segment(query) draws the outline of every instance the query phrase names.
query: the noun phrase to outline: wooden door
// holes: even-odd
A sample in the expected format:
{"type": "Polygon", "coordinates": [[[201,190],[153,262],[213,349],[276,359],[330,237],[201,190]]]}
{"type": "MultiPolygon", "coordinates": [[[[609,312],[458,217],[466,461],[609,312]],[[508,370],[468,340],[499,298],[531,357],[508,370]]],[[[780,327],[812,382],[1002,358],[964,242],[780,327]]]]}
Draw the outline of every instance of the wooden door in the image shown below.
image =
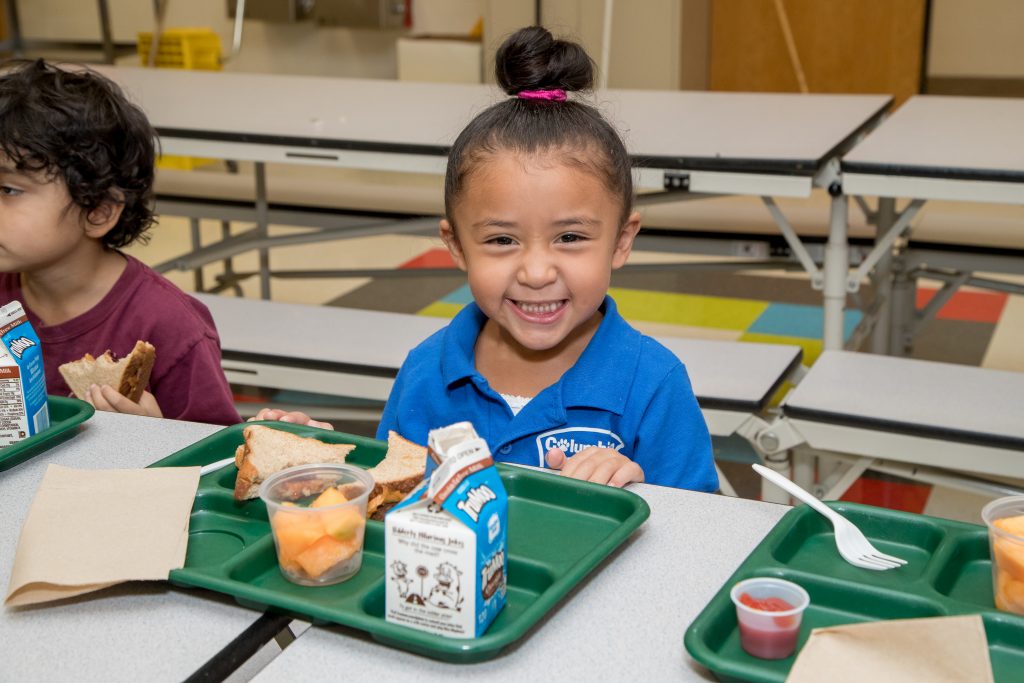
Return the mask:
{"type": "Polygon", "coordinates": [[[920,90],[927,0],[713,0],[711,13],[710,86],[711,90],[800,92],[801,86],[795,61],[801,66],[808,91],[816,93],[887,93],[895,96],[898,104],[920,90]],[[796,59],[792,56],[779,10],[787,18],[796,59]]]}

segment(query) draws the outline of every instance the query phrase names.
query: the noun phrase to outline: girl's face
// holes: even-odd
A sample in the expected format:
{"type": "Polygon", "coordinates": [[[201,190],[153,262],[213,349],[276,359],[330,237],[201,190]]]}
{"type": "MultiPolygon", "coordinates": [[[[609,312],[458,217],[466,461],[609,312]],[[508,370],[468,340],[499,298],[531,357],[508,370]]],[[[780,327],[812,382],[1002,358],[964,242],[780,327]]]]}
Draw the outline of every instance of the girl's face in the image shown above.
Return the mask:
{"type": "Polygon", "coordinates": [[[553,350],[592,320],[609,288],[611,271],[625,264],[641,222],[638,214],[633,213],[622,227],[620,200],[609,192],[600,179],[586,170],[560,162],[557,155],[523,155],[503,152],[481,163],[469,176],[452,214],[457,230],[447,221],[441,221],[441,235],[458,266],[466,271],[474,299],[486,315],[505,332],[505,337],[529,352],[553,350]]]}

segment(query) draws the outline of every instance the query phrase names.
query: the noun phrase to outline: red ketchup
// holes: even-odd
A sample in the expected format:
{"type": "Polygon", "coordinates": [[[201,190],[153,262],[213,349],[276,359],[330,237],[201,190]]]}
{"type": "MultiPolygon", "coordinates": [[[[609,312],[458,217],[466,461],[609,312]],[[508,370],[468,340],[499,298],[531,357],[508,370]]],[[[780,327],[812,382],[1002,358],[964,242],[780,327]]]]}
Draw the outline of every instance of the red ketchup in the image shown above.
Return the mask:
{"type": "MultiPolygon", "coordinates": [[[[799,632],[799,626],[795,616],[786,616],[773,618],[774,625],[778,628],[769,630],[750,627],[740,622],[741,646],[748,654],[765,659],[781,659],[789,656],[794,652],[799,632]]],[[[782,612],[791,610],[795,607],[781,598],[773,597],[761,599],[755,598],[744,592],[739,598],[742,603],[753,609],[766,612],[782,612]]]]}

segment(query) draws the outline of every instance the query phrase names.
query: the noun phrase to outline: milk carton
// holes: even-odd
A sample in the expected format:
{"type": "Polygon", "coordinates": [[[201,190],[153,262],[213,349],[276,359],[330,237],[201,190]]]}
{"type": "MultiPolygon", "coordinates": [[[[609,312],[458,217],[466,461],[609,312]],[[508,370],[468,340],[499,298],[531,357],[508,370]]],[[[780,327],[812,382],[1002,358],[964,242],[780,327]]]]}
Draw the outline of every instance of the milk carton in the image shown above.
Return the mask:
{"type": "Polygon", "coordinates": [[[456,638],[473,638],[483,634],[505,603],[507,578],[507,528],[508,498],[486,443],[476,435],[471,424],[464,422],[430,432],[428,478],[385,517],[386,592],[385,609],[387,620],[425,631],[456,638]]]}
{"type": "Polygon", "coordinates": [[[8,446],[46,429],[49,425],[45,380],[40,342],[26,315],[20,302],[14,301],[0,308],[0,393],[0,447],[8,446]]]}

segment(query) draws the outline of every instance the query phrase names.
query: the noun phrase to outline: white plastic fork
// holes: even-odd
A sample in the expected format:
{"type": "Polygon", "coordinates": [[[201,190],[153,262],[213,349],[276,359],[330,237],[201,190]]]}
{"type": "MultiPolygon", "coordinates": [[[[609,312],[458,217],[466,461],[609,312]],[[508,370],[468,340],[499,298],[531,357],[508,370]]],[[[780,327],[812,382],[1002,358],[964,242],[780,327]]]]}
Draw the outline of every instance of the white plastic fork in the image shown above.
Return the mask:
{"type": "Polygon", "coordinates": [[[802,501],[827,518],[833,525],[836,544],[840,554],[848,563],[862,568],[879,571],[893,569],[907,564],[906,560],[880,552],[873,546],[860,529],[851,522],[824,504],[814,496],[784,476],[760,464],[752,464],[753,469],[763,477],[802,501]]]}
{"type": "Polygon", "coordinates": [[[200,476],[205,476],[205,475],[219,470],[225,467],[235,463],[235,457],[231,455],[231,457],[220,460],[201,467],[200,472],[200,476]]]}

